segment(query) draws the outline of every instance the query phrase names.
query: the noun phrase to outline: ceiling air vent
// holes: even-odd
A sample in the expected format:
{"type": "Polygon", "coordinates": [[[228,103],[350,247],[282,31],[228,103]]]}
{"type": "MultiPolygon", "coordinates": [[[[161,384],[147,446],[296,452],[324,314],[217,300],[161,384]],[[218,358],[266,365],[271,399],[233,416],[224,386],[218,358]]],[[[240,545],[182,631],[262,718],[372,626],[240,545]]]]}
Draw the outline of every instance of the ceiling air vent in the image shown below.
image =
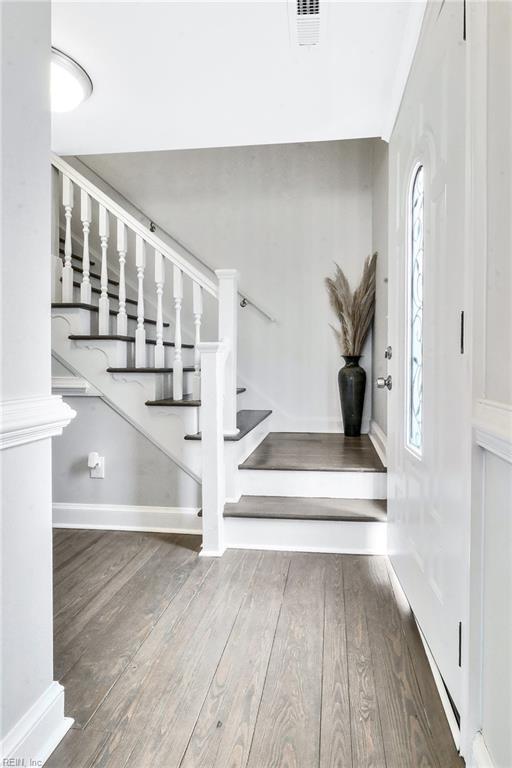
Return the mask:
{"type": "Polygon", "coordinates": [[[297,42],[299,46],[310,46],[319,44],[320,20],[320,0],[296,0],[297,4],[297,42]]]}

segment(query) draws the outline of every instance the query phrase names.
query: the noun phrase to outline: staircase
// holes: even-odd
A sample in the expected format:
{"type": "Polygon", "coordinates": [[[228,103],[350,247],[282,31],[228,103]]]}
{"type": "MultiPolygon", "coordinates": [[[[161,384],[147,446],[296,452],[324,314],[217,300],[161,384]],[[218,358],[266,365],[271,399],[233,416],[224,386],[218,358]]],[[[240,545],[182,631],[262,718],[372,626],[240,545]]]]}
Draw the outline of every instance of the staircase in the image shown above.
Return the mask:
{"type": "Polygon", "coordinates": [[[89,382],[111,406],[202,485],[203,555],[219,555],[229,546],[334,551],[385,552],[385,470],[367,437],[358,441],[339,434],[315,435],[270,432],[272,411],[242,408],[245,389],[237,386],[237,328],[238,300],[236,270],[217,270],[215,279],[199,270],[61,158],[53,157],[54,210],[53,215],[53,267],[52,352],[67,368],[89,382]]]}

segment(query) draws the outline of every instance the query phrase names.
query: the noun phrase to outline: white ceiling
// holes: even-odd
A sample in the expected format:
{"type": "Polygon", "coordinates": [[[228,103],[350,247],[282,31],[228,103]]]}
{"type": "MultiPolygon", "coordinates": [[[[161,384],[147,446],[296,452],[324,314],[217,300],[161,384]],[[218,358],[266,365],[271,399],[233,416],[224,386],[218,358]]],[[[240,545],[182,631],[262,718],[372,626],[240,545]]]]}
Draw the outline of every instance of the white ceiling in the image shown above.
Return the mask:
{"type": "Polygon", "coordinates": [[[89,154],[378,137],[389,137],[417,41],[425,4],[424,0],[401,2],[321,2],[320,44],[314,47],[298,47],[295,38],[295,3],[279,0],[272,2],[194,2],[53,2],[53,45],[75,58],[88,71],[94,86],[92,97],[73,112],[53,115],[53,149],[60,154],[89,154]]]}

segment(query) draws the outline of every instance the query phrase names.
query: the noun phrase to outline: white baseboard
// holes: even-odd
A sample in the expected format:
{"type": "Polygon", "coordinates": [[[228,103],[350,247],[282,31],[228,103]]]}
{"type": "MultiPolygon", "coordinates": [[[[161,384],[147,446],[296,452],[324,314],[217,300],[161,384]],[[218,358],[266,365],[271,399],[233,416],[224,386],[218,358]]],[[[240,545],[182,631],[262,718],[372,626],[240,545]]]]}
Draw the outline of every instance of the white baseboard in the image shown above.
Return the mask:
{"type": "Polygon", "coordinates": [[[378,424],[373,419],[370,423],[369,437],[376,451],[384,465],[387,467],[387,436],[378,424]]]}
{"type": "Polygon", "coordinates": [[[142,506],[103,504],[61,503],[53,503],[53,528],[67,528],[113,530],[200,534],[202,529],[202,522],[198,515],[199,508],[142,506]]]}
{"type": "Polygon", "coordinates": [[[0,755],[4,765],[27,766],[40,766],[44,763],[55,749],[74,722],[72,718],[64,717],[64,688],[55,680],[7,734],[1,742],[0,755]]]}
{"type": "Polygon", "coordinates": [[[356,554],[387,554],[387,524],[383,522],[368,522],[270,519],[260,518],[231,518],[224,519],[224,540],[226,548],[327,553],[356,554]]]}
{"type": "Polygon", "coordinates": [[[490,755],[481,732],[478,732],[475,736],[473,741],[472,754],[474,768],[495,768],[495,764],[490,755]]]}

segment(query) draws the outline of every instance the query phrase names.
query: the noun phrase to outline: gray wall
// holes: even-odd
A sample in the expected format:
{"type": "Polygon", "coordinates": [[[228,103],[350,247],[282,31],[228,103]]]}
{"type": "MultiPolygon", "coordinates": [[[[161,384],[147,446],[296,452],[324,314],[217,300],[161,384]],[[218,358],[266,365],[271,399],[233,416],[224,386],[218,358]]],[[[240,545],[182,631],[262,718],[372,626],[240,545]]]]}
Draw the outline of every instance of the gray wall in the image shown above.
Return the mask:
{"type": "Polygon", "coordinates": [[[372,244],[373,250],[378,252],[376,284],[376,307],[372,343],[373,366],[372,409],[372,418],[387,435],[387,389],[377,389],[375,382],[377,377],[385,377],[387,373],[387,362],[384,357],[384,352],[388,342],[388,287],[387,283],[388,275],[388,144],[377,139],[373,144],[372,171],[372,244]]]}
{"type": "MultiPolygon", "coordinates": [[[[274,314],[279,322],[273,325],[248,308],[240,314],[239,380],[248,387],[247,406],[274,409],[275,413],[274,429],[336,431],[342,428],[336,377],[342,361],[329,325],[333,320],[323,281],[331,272],[334,259],[342,265],[352,283],[359,281],[363,260],[372,251],[372,140],[91,156],[80,158],[97,174],[213,267],[237,267],[241,272],[241,286],[274,314]]],[[[368,427],[371,405],[371,387],[369,383],[366,418],[368,427]]],[[[364,362],[371,363],[370,349],[364,362]]]]}
{"type": "Polygon", "coordinates": [[[66,397],[66,401],[78,414],[59,440],[53,442],[53,501],[63,503],[102,504],[119,504],[140,506],[201,507],[199,486],[165,454],[153,444],[99,397],[83,397],[66,397]],[[90,479],[87,464],[88,453],[95,451],[105,457],[106,470],[104,479],[90,479]]]}

